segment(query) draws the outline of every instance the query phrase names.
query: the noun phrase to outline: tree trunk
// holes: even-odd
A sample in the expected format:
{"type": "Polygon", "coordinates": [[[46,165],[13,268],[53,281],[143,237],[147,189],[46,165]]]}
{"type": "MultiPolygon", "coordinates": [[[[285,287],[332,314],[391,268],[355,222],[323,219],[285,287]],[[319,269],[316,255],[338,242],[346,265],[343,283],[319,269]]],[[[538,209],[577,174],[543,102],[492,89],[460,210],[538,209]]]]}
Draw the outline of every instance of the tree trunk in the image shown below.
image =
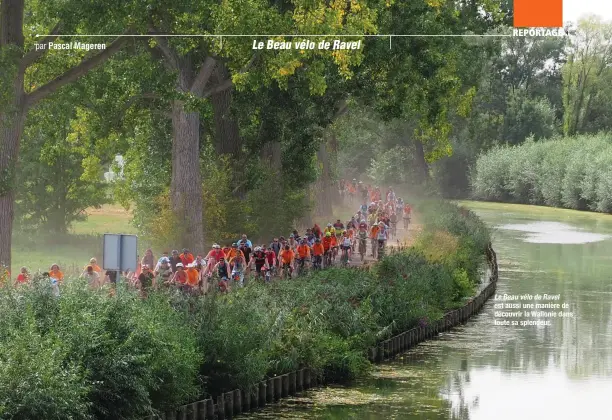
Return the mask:
{"type": "Polygon", "coordinates": [[[261,154],[262,158],[269,166],[272,170],[275,177],[280,177],[282,170],[282,148],[280,142],[268,142],[263,145],[261,154]]]}
{"type": "MultiPolygon", "coordinates": [[[[231,111],[232,95],[232,89],[225,90],[211,95],[215,127],[215,147],[218,154],[231,154],[235,159],[239,157],[241,149],[241,141],[238,124],[231,111]]],[[[226,67],[222,62],[218,62],[212,77],[214,85],[219,85],[230,78],[230,74],[226,67]]]]}
{"type": "Polygon", "coordinates": [[[199,133],[200,117],[198,112],[189,112],[184,109],[184,105],[181,101],[175,100],[172,106],[172,121],[173,131],[171,197],[172,207],[175,214],[184,225],[184,245],[194,254],[205,252],[203,225],[203,196],[199,154],[199,133]]]}
{"type": "Polygon", "coordinates": [[[13,227],[15,190],[15,177],[19,152],[19,141],[24,127],[25,117],[25,113],[18,104],[14,106],[18,109],[14,112],[1,113],[0,116],[0,265],[4,265],[10,269],[11,261],[11,243],[13,227]]]}
{"type": "Polygon", "coordinates": [[[421,176],[421,182],[425,182],[430,180],[429,166],[425,159],[425,155],[422,141],[414,140],[415,150],[415,164],[417,169],[417,173],[421,176]]]}
{"type": "MultiPolygon", "coordinates": [[[[0,68],[1,77],[14,80],[12,84],[7,86],[7,91],[0,91],[0,97],[11,98],[5,103],[0,103],[0,261],[0,265],[6,266],[11,271],[11,249],[14,213],[15,185],[15,179],[18,161],[20,140],[24,128],[25,118],[25,93],[23,88],[24,76],[24,71],[18,64],[19,56],[14,53],[12,62],[7,62],[6,67],[0,68]]],[[[24,44],[23,29],[23,20],[24,0],[2,0],[0,4],[0,50],[12,47],[22,48],[24,44]]],[[[10,59],[10,51],[4,59],[10,59]]]]}

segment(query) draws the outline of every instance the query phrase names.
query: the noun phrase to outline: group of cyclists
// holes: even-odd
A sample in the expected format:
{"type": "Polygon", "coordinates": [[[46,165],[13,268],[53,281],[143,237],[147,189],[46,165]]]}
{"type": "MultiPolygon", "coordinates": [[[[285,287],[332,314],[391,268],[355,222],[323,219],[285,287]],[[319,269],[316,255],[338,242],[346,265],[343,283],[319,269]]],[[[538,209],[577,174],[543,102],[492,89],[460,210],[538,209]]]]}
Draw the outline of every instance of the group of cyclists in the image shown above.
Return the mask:
{"type": "MultiPolygon", "coordinates": [[[[254,246],[245,234],[237,241],[224,247],[215,243],[206,256],[194,255],[187,249],[166,252],[156,261],[151,249],[147,250],[136,271],[121,274],[146,296],[149,290],[166,287],[176,287],[191,294],[206,294],[212,286],[223,292],[229,291],[231,287],[243,287],[248,273],[253,273],[255,279],[267,282],[277,276],[283,279],[295,277],[310,269],[319,270],[334,266],[339,258],[340,265],[346,267],[358,256],[359,261],[364,262],[369,241],[370,245],[370,257],[380,260],[384,255],[386,243],[397,235],[397,225],[401,216],[405,229],[409,227],[412,209],[390,187],[383,198],[379,187],[366,186],[355,179],[351,182],[340,181],[344,192],[359,191],[365,198],[355,214],[345,223],[338,219],[322,228],[316,223],[301,236],[296,229],[286,238],[282,236],[273,238],[271,243],[254,246]]],[[[106,284],[116,285],[118,272],[108,272],[103,274],[95,259],[91,259],[81,275],[86,278],[91,288],[98,288],[106,284]]],[[[52,282],[57,294],[57,286],[63,283],[63,275],[55,263],[46,275],[58,281],[52,282]]],[[[23,267],[18,281],[26,281],[27,269],[23,267]]]]}

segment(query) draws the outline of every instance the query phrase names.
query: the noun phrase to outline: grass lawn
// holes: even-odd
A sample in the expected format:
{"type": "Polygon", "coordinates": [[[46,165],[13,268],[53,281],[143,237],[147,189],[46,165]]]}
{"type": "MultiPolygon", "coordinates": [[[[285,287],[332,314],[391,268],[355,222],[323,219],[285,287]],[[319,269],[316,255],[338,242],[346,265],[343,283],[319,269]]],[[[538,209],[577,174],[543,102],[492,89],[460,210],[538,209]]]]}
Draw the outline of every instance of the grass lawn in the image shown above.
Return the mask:
{"type": "Polygon", "coordinates": [[[132,217],[130,212],[117,205],[106,205],[99,209],[93,209],[89,211],[87,220],[82,222],[76,222],[68,235],[41,236],[36,238],[21,237],[17,234],[13,237],[12,260],[12,272],[16,274],[21,266],[26,266],[32,272],[48,270],[51,264],[57,263],[65,274],[79,274],[90,258],[95,257],[102,264],[102,233],[113,233],[136,234],[136,230],[130,223],[132,217]]]}

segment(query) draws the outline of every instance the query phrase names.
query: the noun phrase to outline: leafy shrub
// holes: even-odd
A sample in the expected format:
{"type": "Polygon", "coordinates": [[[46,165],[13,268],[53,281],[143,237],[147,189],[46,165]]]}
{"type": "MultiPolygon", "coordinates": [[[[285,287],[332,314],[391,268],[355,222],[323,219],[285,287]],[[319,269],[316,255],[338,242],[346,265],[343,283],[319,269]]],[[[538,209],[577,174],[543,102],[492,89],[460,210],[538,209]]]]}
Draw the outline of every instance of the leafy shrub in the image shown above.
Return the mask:
{"type": "MultiPolygon", "coordinates": [[[[151,413],[156,409],[166,409],[194,398],[198,393],[197,374],[201,359],[194,335],[181,313],[176,311],[160,296],[144,300],[128,290],[122,290],[113,298],[107,293],[91,293],[82,280],[66,280],[60,298],[55,298],[50,292],[48,284],[36,282],[31,287],[5,288],[1,291],[2,304],[0,308],[0,337],[3,343],[16,343],[16,348],[23,351],[32,346],[47,344],[40,360],[32,359],[32,366],[40,366],[40,374],[49,373],[65,379],[65,387],[58,387],[58,393],[64,389],[68,395],[51,398],[55,391],[49,393],[49,400],[61,405],[41,405],[32,412],[22,412],[20,418],[73,418],[74,406],[83,414],[75,418],[93,417],[99,419],[131,418],[151,413]],[[22,340],[27,336],[31,338],[27,342],[22,340]]],[[[38,372],[25,369],[16,378],[0,375],[0,389],[11,386],[18,379],[24,380],[38,372]]],[[[11,399],[3,409],[8,413],[19,410],[19,399],[11,399]]],[[[30,391],[38,394],[48,386],[44,383],[30,391]]],[[[29,393],[23,398],[32,401],[29,393]]],[[[29,351],[33,356],[39,352],[29,351]]]]}
{"type": "Polygon", "coordinates": [[[370,271],[337,268],[316,272],[292,281],[282,281],[267,285],[252,283],[227,295],[217,295],[214,291],[205,298],[189,297],[175,291],[153,292],[144,300],[135,292],[120,288],[115,296],[88,291],[83,280],[67,280],[59,299],[51,294],[47,283],[37,281],[30,287],[0,289],[0,418],[100,419],[133,418],[172,408],[201,396],[208,396],[257,383],[264,378],[307,367],[330,380],[354,379],[370,368],[366,351],[378,341],[419,324],[441,318],[446,310],[460,305],[474,290],[490,237],[487,228],[473,213],[450,203],[427,201],[416,206],[425,229],[416,246],[387,256],[370,271]]]}
{"type": "Polygon", "coordinates": [[[556,138],[549,140],[536,142],[529,140],[519,146],[496,148],[479,157],[471,174],[472,194],[474,198],[495,201],[502,201],[570,208],[580,210],[588,210],[608,213],[612,211],[612,184],[610,173],[612,166],[612,139],[609,134],[579,136],[571,138],[556,138]]]}

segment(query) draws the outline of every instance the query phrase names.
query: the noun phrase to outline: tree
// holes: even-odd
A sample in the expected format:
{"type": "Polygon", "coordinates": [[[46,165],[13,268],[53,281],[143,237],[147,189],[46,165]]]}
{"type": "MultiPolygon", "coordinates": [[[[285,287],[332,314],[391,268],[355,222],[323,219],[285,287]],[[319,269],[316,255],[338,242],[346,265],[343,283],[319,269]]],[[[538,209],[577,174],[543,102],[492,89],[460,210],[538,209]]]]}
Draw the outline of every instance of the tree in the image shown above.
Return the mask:
{"type": "Polygon", "coordinates": [[[580,21],[568,47],[567,56],[567,62],[563,68],[563,99],[564,115],[563,132],[567,137],[584,131],[588,121],[588,117],[597,94],[597,87],[601,85],[600,79],[610,73],[608,68],[612,62],[612,24],[603,22],[599,17],[593,17],[580,21]]]}
{"type": "MultiPolygon", "coordinates": [[[[31,10],[25,15],[25,0],[2,0],[0,4],[0,206],[0,263],[10,267],[11,259],[11,240],[13,227],[16,178],[21,139],[28,111],[41,101],[57,90],[73,82],[94,68],[103,63],[124,45],[126,38],[120,37],[107,46],[102,52],[72,55],[68,60],[57,59],[61,56],[48,53],[48,49],[35,49],[35,31],[47,32],[51,34],[38,42],[44,43],[57,40],[59,32],[75,33],[79,31],[105,28],[123,31],[130,23],[126,20],[121,20],[116,14],[111,17],[100,2],[93,6],[74,1],[60,2],[51,1],[31,4],[38,10],[31,10]]],[[[107,5],[109,10],[115,10],[114,5],[107,5]]]]}
{"type": "MultiPolygon", "coordinates": [[[[428,163],[452,152],[450,144],[451,118],[458,114],[466,115],[474,93],[473,72],[466,71],[470,64],[465,57],[480,56],[483,49],[481,44],[468,43],[460,38],[407,37],[394,39],[391,50],[386,46],[372,42],[366,45],[365,69],[362,73],[360,89],[365,100],[373,100],[382,119],[388,120],[399,118],[414,122],[415,129],[408,135],[414,146],[420,177],[423,181],[430,179],[428,163]]],[[[483,33],[494,28],[505,17],[498,6],[487,1],[449,2],[423,1],[395,3],[381,18],[380,29],[386,33],[403,34],[417,33],[428,34],[462,34],[468,31],[483,33]]]]}
{"type": "Polygon", "coordinates": [[[82,134],[80,123],[86,118],[83,109],[75,108],[76,89],[64,89],[61,95],[55,95],[51,100],[43,102],[29,113],[22,141],[17,180],[16,205],[16,219],[21,228],[41,232],[66,233],[70,225],[73,221],[82,219],[87,208],[98,207],[108,201],[107,187],[103,179],[100,155],[96,154],[93,147],[82,134]]]}

